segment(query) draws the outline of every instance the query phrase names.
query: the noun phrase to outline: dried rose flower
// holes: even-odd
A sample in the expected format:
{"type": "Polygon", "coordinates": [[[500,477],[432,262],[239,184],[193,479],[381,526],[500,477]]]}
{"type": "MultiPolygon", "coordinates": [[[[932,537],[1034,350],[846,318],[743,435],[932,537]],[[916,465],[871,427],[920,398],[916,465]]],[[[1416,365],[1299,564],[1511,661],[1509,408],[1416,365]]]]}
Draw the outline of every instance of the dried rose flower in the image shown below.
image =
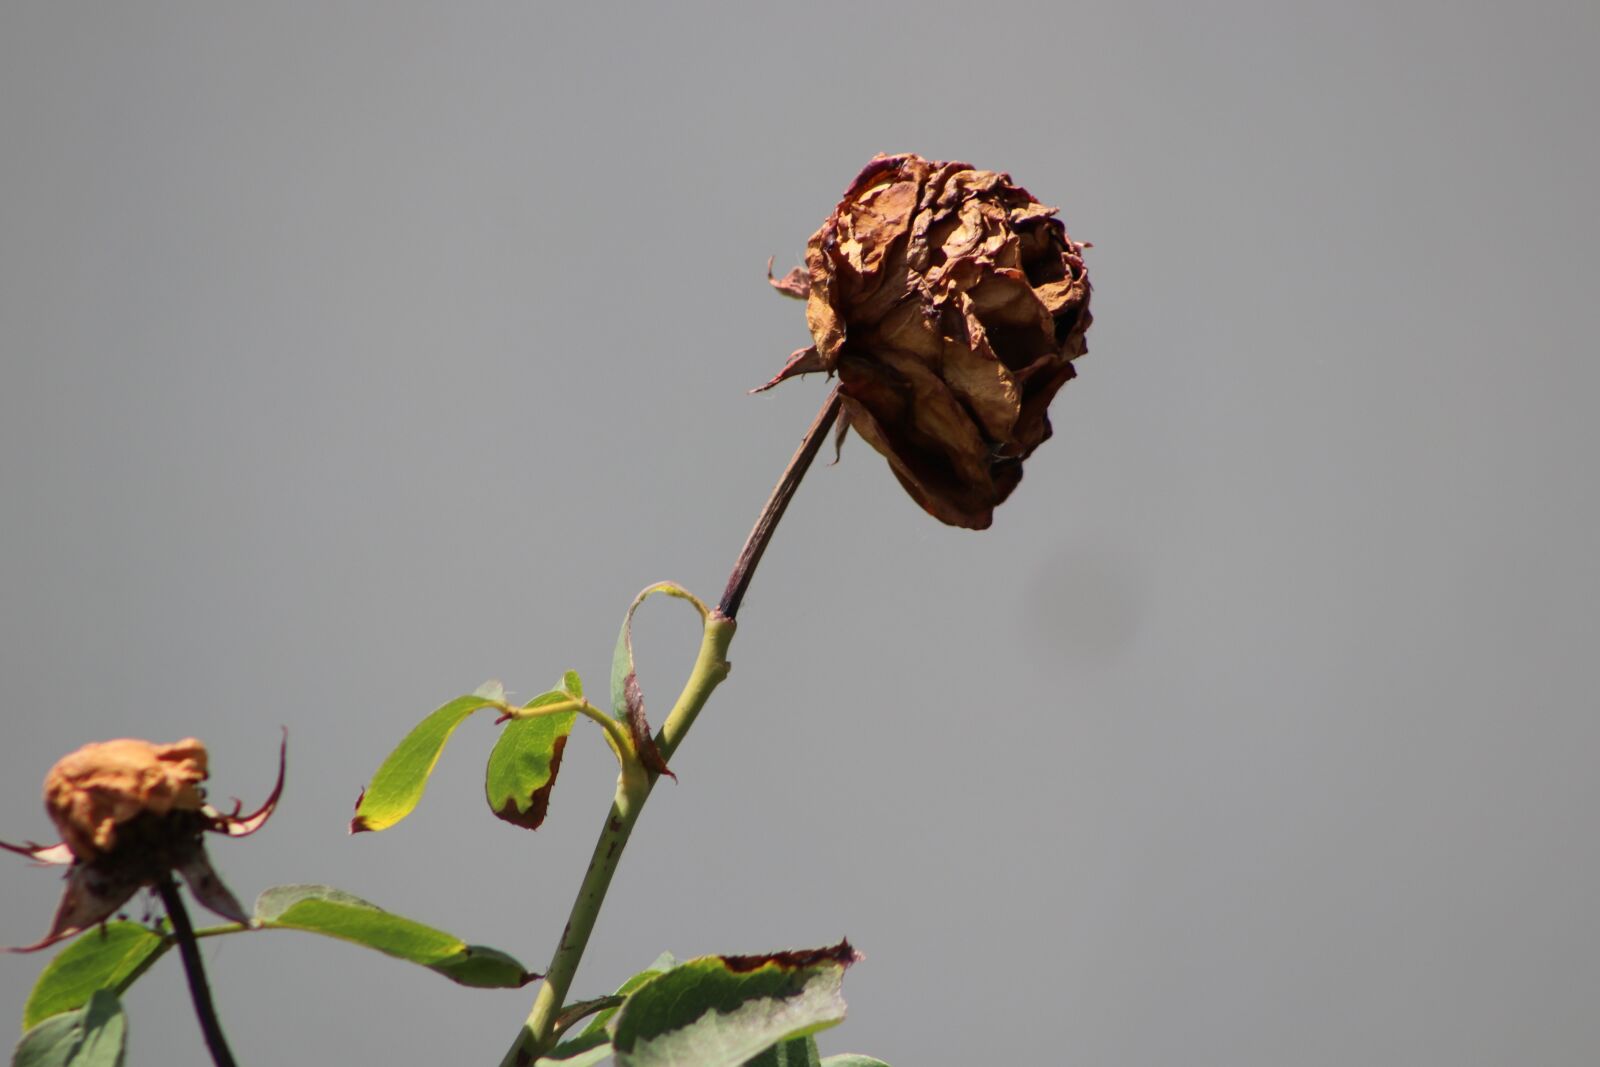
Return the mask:
{"type": "Polygon", "coordinates": [[[1052,434],[1047,408],[1058,389],[1075,374],[1072,360],[1086,352],[1090,289],[1080,244],[1069,238],[1054,209],[1041,204],[1004,174],[909,155],[877,156],[855,179],[830,217],[808,242],[805,267],[772,282],[780,292],[807,300],[807,319],[815,345],[797,352],[766,388],[796,374],[819,370],[838,375],[842,406],[841,432],[852,427],[881,453],[912,497],[934,516],[951,525],[983,530],[1022,477],[1022,461],[1052,434]]]}
{"type": "Polygon", "coordinates": [[[201,838],[208,831],[241,838],[260,828],[272,814],[283,789],[286,743],[280,749],[280,767],[276,785],[262,808],[244,817],[236,801],[233,813],[223,813],[207,804],[199,784],[208,777],[208,754],[202,742],[191,738],[164,746],[132,738],[89,744],[58,761],[47,774],[44,787],[45,808],[64,840],[56,846],[0,844],[0,848],[24,854],[43,864],[70,864],[65,891],[49,933],[38,943],[16,951],[32,951],[56,943],[110,917],[142,887],[157,885],[173,871],[180,873],[199,902],[224,917],[246,924],[251,920],[211,866],[201,838]]]}

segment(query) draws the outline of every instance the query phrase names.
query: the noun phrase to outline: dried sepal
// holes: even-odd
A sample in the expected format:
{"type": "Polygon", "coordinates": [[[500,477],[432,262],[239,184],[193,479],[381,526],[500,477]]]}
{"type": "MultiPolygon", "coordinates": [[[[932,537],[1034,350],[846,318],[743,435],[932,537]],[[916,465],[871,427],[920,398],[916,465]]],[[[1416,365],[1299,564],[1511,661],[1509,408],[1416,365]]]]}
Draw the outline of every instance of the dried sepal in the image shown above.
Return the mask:
{"type": "Polygon", "coordinates": [[[810,291],[810,278],[805,268],[796,266],[781,278],[774,278],[772,272],[773,258],[769,258],[767,269],[767,279],[770,285],[781,294],[795,299],[804,300],[808,298],[810,291]]]}
{"type": "Polygon", "coordinates": [[[64,842],[49,846],[40,845],[30,841],[22,845],[14,845],[0,840],[0,848],[29,857],[36,865],[45,866],[70,864],[74,858],[70,849],[64,842]]]}
{"type": "Polygon", "coordinates": [[[202,809],[213,821],[212,829],[231,837],[245,837],[257,831],[271,818],[281,797],[285,782],[286,766],[287,730],[285,730],[280,745],[280,764],[274,786],[263,804],[249,815],[241,815],[243,802],[235,798],[233,813],[225,814],[209,806],[202,809]]]}
{"type": "Polygon", "coordinates": [[[771,380],[749,391],[752,393],[762,392],[770,389],[794,376],[826,370],[815,346],[808,346],[792,353],[785,365],[771,380]]]}

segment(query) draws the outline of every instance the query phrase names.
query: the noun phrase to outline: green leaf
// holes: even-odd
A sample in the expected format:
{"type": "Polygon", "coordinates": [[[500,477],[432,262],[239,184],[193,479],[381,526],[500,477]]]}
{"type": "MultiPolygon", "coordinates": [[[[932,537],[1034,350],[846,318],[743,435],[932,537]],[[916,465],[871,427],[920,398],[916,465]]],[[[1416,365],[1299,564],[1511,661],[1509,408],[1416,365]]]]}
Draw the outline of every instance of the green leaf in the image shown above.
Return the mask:
{"type": "Polygon", "coordinates": [[[82,1008],[96,990],[108,989],[120,995],[171,946],[161,935],[140,924],[117,921],[82,935],[70,943],[50,961],[38,978],[23,1010],[22,1027],[25,1031],[53,1016],[82,1008]]]}
{"type": "Polygon", "coordinates": [[[127,1029],[125,1016],[116,995],[108,990],[102,989],[94,992],[83,1007],[67,1013],[55,1015],[29,1030],[24,1036],[13,1054],[12,1067],[121,1067],[124,1061],[127,1029]]]}
{"type": "MultiPolygon", "coordinates": [[[[669,952],[663,952],[651,966],[627,979],[615,992],[619,995],[626,996],[632,993],[646,982],[678,966],[680,962],[669,952]]],[[[583,1032],[584,1036],[606,1030],[607,1024],[620,1008],[609,1008],[601,1011],[592,1019],[583,1032]]]]}
{"type": "Polygon", "coordinates": [[[809,1035],[801,1038],[775,1044],[759,1055],[747,1061],[745,1067],[820,1067],[820,1056],[815,1039],[809,1035]]]}
{"type": "Polygon", "coordinates": [[[839,1023],[846,1013],[840,989],[845,968],[858,957],[846,941],[830,948],[747,957],[705,957],[688,962],[642,984],[618,1010],[613,1030],[616,1067],[737,1067],[778,1042],[798,1039],[839,1023]]]}
{"type": "Polygon", "coordinates": [[[351,894],[322,885],[286,885],[268,889],[262,893],[255,904],[255,918],[266,928],[301,930],[341,939],[426,967],[462,985],[481,988],[518,988],[538,978],[509,955],[491,948],[467,944],[455,936],[386,911],[351,894]]]}
{"type": "Polygon", "coordinates": [[[611,678],[611,697],[614,717],[628,726],[641,760],[646,768],[658,774],[671,774],[655,742],[646,718],[642,694],[637,678],[631,642],[631,625],[634,614],[642,603],[652,595],[660,593],[690,602],[698,610],[703,623],[710,609],[685,589],[671,582],[662,582],[648,587],[639,593],[628,609],[614,650],[611,678]]]}
{"type": "Polygon", "coordinates": [[[569,670],[564,673],[562,685],[562,689],[573,698],[580,700],[583,696],[583,689],[580,677],[576,671],[569,670]]]}
{"type": "MultiPolygon", "coordinates": [[[[574,711],[513,720],[504,726],[488,760],[485,779],[486,798],[491,809],[500,819],[531,830],[536,829],[544,820],[564,749],[578,714],[574,711]]],[[[566,689],[549,691],[527,703],[526,708],[569,702],[581,696],[581,682],[576,693],[566,689]]],[[[576,673],[569,672],[565,682],[576,682],[576,673]]]]}
{"type": "Polygon", "coordinates": [[[535,1067],[589,1067],[602,1061],[613,1053],[608,1036],[604,1032],[592,1034],[586,1032],[578,1037],[558,1043],[554,1048],[536,1061],[535,1067]]]}
{"type": "Polygon", "coordinates": [[[858,1054],[841,1054],[828,1057],[821,1061],[821,1067],[890,1067],[886,1062],[869,1056],[858,1054]]]}
{"type": "Polygon", "coordinates": [[[474,694],[458,697],[437,709],[418,724],[386,758],[357,802],[355,815],[350,824],[350,832],[379,831],[395,825],[414,810],[449,738],[466,717],[483,707],[505,701],[505,690],[499,683],[487,683],[474,694]]]}

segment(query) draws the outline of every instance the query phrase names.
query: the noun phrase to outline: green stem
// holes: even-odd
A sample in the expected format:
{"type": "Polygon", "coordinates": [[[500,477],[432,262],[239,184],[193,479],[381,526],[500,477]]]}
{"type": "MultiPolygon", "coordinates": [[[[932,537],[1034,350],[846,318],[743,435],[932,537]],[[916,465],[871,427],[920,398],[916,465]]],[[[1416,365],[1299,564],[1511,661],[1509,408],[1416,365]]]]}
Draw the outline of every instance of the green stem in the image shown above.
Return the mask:
{"type": "Polygon", "coordinates": [[[619,761],[625,763],[632,750],[632,739],[620,723],[612,716],[605,713],[585,699],[576,699],[552,704],[526,707],[498,701],[489,704],[510,719],[522,719],[561,714],[575,711],[594,721],[606,731],[619,761]]]}
{"type": "MultiPolygon", "coordinates": [[[[588,866],[567,923],[530,1012],[514,1044],[502,1061],[502,1067],[525,1067],[550,1048],[555,1032],[555,1025],[626,844],[658,775],[651,773],[639,795],[621,784],[588,866]]],[[[664,757],[670,759],[712,692],[730,671],[726,655],[737,624],[713,612],[706,621],[702,642],[693,672],[655,739],[664,757]]]]}
{"type": "MultiPolygon", "coordinates": [[[[749,584],[783,514],[841,409],[839,392],[832,389],[763,508],[733,568],[719,607],[709,612],[697,601],[705,620],[702,643],[690,678],[657,734],[656,743],[664,759],[670,760],[714,689],[728,674],[727,650],[734,636],[736,616],[749,584]]],[[[566,925],[533,1006],[516,1039],[501,1062],[501,1067],[527,1067],[553,1046],[561,1010],[627,842],[658,775],[651,772],[640,782],[625,767],[606,824],[597,842],[566,925]]],[[[688,595],[671,586],[672,595],[688,595]]]]}

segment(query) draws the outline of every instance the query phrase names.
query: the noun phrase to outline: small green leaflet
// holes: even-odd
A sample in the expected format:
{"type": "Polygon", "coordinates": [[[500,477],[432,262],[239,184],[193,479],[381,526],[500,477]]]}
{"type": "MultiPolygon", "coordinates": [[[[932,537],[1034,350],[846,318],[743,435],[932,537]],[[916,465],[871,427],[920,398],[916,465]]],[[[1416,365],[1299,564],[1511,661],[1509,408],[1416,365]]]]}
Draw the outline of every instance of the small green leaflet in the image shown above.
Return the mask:
{"type": "Polygon", "coordinates": [[[355,815],[350,824],[350,832],[378,831],[391,827],[409,815],[420,800],[428,779],[439,759],[443,748],[457,727],[474,711],[506,700],[504,686],[492,681],[473,694],[459,697],[438,708],[419,723],[386,758],[357,802],[355,815]]]}
{"type": "Polygon", "coordinates": [[[171,946],[159,933],[137,923],[117,921],[87,932],[71,942],[49,962],[38,978],[23,1010],[22,1027],[26,1031],[48,1018],[84,1007],[96,990],[107,989],[120,995],[171,946]]]}
{"type": "Polygon", "coordinates": [[[55,1015],[29,1030],[24,1036],[13,1054],[12,1067],[123,1067],[127,1035],[126,1018],[116,995],[108,990],[102,989],[94,992],[82,1008],[69,1012],[55,1015]]]}
{"type": "MultiPolygon", "coordinates": [[[[537,829],[544,820],[564,749],[577,717],[576,710],[513,720],[505,724],[488,761],[485,777],[486,800],[497,818],[531,830],[537,829]]],[[[582,698],[581,682],[575,672],[568,671],[563,681],[564,688],[547,692],[528,702],[526,708],[565,703],[582,698]]]]}
{"type": "Polygon", "coordinates": [[[687,962],[640,985],[617,1012],[612,1028],[616,1067],[739,1067],[777,1043],[802,1038],[840,1022],[846,1013],[841,991],[843,972],[858,957],[847,941],[828,948],[757,956],[704,957],[687,962]]]}
{"type": "Polygon", "coordinates": [[[481,988],[518,988],[538,978],[509,955],[491,948],[467,944],[455,936],[383,910],[355,896],[323,885],[286,885],[268,889],[256,900],[255,919],[265,928],[302,930],[341,939],[426,967],[462,985],[481,988]]]}

